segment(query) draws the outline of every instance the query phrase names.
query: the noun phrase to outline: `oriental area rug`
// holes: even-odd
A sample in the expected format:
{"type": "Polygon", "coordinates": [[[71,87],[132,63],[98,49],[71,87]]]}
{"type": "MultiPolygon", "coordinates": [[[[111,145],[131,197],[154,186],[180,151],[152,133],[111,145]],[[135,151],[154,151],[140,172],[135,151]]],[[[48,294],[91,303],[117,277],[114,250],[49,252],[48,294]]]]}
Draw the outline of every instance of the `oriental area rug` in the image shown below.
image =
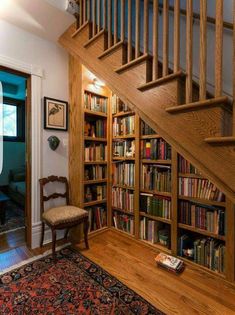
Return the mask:
{"type": "Polygon", "coordinates": [[[41,314],[60,315],[64,314],[69,315],[74,314],[109,315],[130,315],[134,314],[139,315],[162,315],[163,313],[157,309],[136,293],[122,283],[99,266],[70,247],[67,247],[57,252],[57,262],[55,265],[51,255],[46,256],[4,274],[0,276],[0,314],[41,314]]]}

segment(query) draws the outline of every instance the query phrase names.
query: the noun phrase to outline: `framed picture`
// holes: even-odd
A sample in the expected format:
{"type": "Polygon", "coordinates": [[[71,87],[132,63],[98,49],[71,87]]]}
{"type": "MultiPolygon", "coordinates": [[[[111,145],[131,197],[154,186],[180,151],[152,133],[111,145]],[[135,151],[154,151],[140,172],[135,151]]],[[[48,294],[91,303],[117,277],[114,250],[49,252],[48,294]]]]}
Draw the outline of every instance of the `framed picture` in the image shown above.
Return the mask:
{"type": "Polygon", "coordinates": [[[68,102],[46,97],[44,97],[44,129],[51,129],[56,130],[67,131],[68,129],[68,102]]]}

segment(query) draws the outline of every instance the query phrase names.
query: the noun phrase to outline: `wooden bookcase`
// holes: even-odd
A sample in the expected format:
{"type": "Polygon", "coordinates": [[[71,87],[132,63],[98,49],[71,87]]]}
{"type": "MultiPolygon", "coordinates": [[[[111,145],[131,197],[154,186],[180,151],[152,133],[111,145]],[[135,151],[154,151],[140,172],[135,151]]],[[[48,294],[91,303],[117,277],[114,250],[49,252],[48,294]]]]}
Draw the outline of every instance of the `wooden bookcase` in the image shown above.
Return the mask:
{"type": "MultiPolygon", "coordinates": [[[[185,234],[189,236],[191,243],[187,249],[191,249],[197,239],[201,239],[202,243],[198,243],[197,252],[199,256],[199,246],[205,246],[205,239],[210,238],[215,240],[215,244],[225,244],[224,273],[219,273],[195,262],[193,258],[181,257],[186,263],[209,272],[216,273],[230,281],[234,281],[234,227],[235,223],[234,212],[234,205],[226,198],[218,200],[200,195],[192,197],[188,192],[180,196],[180,179],[184,178],[186,182],[203,181],[203,185],[209,184],[205,176],[197,172],[182,171],[179,167],[180,156],[172,147],[170,157],[166,158],[161,157],[142,157],[141,152],[144,141],[151,142],[156,146],[164,142],[160,135],[151,133],[143,133],[143,123],[138,115],[134,113],[128,108],[107,88],[102,88],[98,91],[93,89],[89,72],[79,65],[82,75],[77,82],[79,90],[71,91],[71,112],[72,118],[70,124],[70,168],[71,202],[83,208],[100,205],[106,205],[107,211],[107,227],[112,229],[129,237],[133,237],[145,246],[150,246],[159,251],[164,251],[176,256],[180,256],[179,246],[181,237],[185,234]],[[151,189],[143,185],[143,168],[151,172],[158,168],[156,174],[168,170],[171,181],[170,189],[151,189]],[[180,210],[183,202],[202,207],[204,215],[203,228],[195,224],[187,224],[182,221],[180,210]],[[107,98],[108,106],[107,113],[95,112],[89,109],[84,109],[83,99],[85,91],[101,97],[107,98]],[[224,211],[225,219],[225,235],[219,234],[205,226],[206,211],[210,212],[209,216],[218,209],[224,211]],[[107,144],[107,160],[99,161],[85,161],[85,147],[87,143],[107,144]],[[102,119],[107,121],[107,132],[104,138],[96,135],[84,134],[85,121],[88,116],[94,121],[102,119]],[[152,213],[141,207],[143,196],[153,197],[152,205],[158,201],[158,207],[166,199],[171,205],[168,215],[152,213]],[[85,187],[95,185],[105,185],[107,190],[107,199],[83,202],[86,195],[85,187]],[[129,164],[133,165],[134,175],[132,185],[127,185],[125,181],[116,182],[115,168],[125,169],[129,164]],[[107,171],[105,178],[93,179],[84,178],[84,169],[88,166],[95,166],[102,165],[106,167],[107,171]],[[114,129],[114,125],[121,122],[123,126],[127,120],[133,119],[134,125],[134,133],[120,132],[120,128],[114,129]],[[152,232],[159,233],[152,243],[149,237],[143,237],[143,225],[150,222],[152,232]],[[121,193],[128,198],[129,206],[121,206],[114,200],[121,193]],[[135,154],[131,155],[119,152],[126,152],[122,147],[131,147],[131,143],[135,145],[135,154]],[[128,218],[131,218],[132,233],[129,233],[125,225],[129,227],[128,218]],[[112,109],[113,102],[122,104],[121,108],[112,109]],[[122,224],[117,224],[118,216],[127,221],[122,224]],[[165,241],[167,246],[162,245],[165,241]]],[[[188,216],[196,212],[193,208],[188,216]]],[[[72,57],[71,62],[76,62],[72,57]]],[[[73,236],[77,238],[77,233],[73,236]]]]}

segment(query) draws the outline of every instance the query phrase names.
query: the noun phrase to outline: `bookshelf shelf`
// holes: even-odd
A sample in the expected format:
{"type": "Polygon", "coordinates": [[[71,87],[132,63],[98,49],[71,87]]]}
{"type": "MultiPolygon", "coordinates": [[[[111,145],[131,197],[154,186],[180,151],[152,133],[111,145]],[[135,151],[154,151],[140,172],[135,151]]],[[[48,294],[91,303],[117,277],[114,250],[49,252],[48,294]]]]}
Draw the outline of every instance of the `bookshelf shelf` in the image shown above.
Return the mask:
{"type": "Polygon", "coordinates": [[[113,157],[113,161],[135,161],[135,158],[133,157],[113,157]]]}
{"type": "Polygon", "coordinates": [[[225,236],[223,236],[210,232],[209,231],[197,228],[196,228],[192,226],[180,223],[178,225],[179,228],[186,230],[207,236],[224,241],[226,240],[225,236]]]}
{"type": "Polygon", "coordinates": [[[84,207],[86,207],[102,204],[107,202],[107,200],[105,199],[101,199],[103,200],[98,200],[87,202],[84,203],[84,207]]]}
{"type": "Polygon", "coordinates": [[[107,138],[90,137],[86,136],[85,136],[84,139],[86,141],[102,142],[107,142],[107,138]]]}
{"type": "Polygon", "coordinates": [[[107,114],[102,112],[94,111],[88,109],[84,109],[84,114],[86,115],[90,115],[94,116],[107,118],[107,114]]]}
{"type": "Polygon", "coordinates": [[[134,213],[132,212],[126,211],[126,210],[115,207],[112,206],[112,208],[115,212],[116,211],[129,215],[134,216],[134,213]]]}
{"type": "Polygon", "coordinates": [[[148,218],[152,220],[163,222],[169,224],[171,224],[171,220],[169,219],[165,219],[165,218],[152,215],[150,215],[142,211],[140,211],[140,216],[148,218]]]}
{"type": "Polygon", "coordinates": [[[164,192],[149,190],[144,189],[140,189],[141,194],[142,193],[145,193],[150,194],[163,196],[167,197],[171,197],[173,195],[169,192],[164,192]]]}
{"type": "Polygon", "coordinates": [[[157,134],[153,134],[151,135],[143,135],[139,138],[142,140],[155,139],[159,139],[162,137],[157,134]]]}
{"type": "Polygon", "coordinates": [[[130,186],[124,185],[114,184],[111,186],[118,188],[120,188],[128,190],[135,190],[135,188],[130,186]]]}
{"type": "Polygon", "coordinates": [[[172,163],[172,161],[170,160],[154,160],[146,159],[142,159],[141,162],[143,164],[158,164],[167,165],[171,165],[172,163]]]}
{"type": "Polygon", "coordinates": [[[85,186],[86,185],[90,185],[102,183],[106,183],[107,182],[107,178],[103,179],[99,179],[91,180],[87,180],[83,182],[85,186]]]}
{"type": "Polygon", "coordinates": [[[199,174],[195,174],[185,173],[179,173],[179,177],[193,178],[204,179],[205,179],[205,177],[199,174]]]}
{"type": "Polygon", "coordinates": [[[107,161],[85,161],[84,164],[87,165],[104,165],[108,163],[107,161]]]}
{"type": "Polygon", "coordinates": [[[179,195],[178,198],[182,200],[192,201],[193,202],[201,204],[216,206],[222,207],[226,207],[226,202],[221,202],[215,201],[204,199],[197,198],[185,196],[179,195]]]}
{"type": "Polygon", "coordinates": [[[134,139],[136,136],[133,134],[129,134],[131,135],[119,135],[121,136],[117,135],[119,136],[115,136],[114,135],[113,140],[126,139],[134,139]]]}
{"type": "Polygon", "coordinates": [[[131,115],[135,115],[136,114],[132,111],[124,111],[120,112],[115,114],[114,113],[112,117],[114,118],[117,117],[123,117],[131,115]]]}

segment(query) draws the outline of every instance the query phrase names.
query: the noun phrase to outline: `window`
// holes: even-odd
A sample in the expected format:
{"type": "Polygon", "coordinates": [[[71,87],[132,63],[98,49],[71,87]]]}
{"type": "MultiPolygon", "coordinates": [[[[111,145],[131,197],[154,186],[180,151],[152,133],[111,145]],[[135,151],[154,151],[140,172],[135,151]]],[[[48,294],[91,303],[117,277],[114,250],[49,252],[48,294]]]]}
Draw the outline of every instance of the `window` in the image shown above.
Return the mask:
{"type": "Polygon", "coordinates": [[[4,98],[3,101],[3,133],[4,141],[25,141],[25,105],[24,101],[14,100],[15,99],[4,98]]]}

